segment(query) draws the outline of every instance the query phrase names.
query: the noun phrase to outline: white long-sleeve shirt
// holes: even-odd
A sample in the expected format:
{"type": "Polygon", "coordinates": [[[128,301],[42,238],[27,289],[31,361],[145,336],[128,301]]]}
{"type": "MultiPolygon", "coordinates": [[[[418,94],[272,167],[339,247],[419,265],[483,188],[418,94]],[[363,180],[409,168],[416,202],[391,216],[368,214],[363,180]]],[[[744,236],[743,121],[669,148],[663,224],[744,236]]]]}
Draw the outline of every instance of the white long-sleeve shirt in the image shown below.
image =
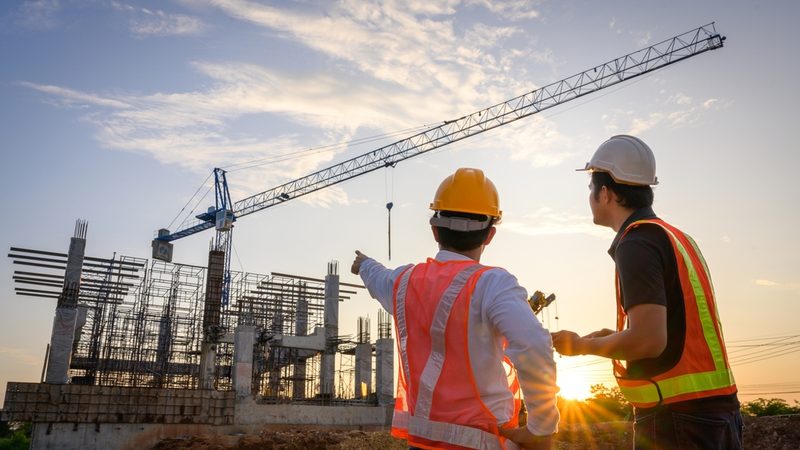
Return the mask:
{"type": "MultiPolygon", "coordinates": [[[[518,283],[515,277],[502,268],[493,268],[483,273],[476,284],[470,303],[468,330],[469,355],[474,377],[483,402],[502,425],[513,418],[513,404],[505,372],[502,365],[504,338],[508,344],[505,351],[517,369],[520,384],[528,412],[528,430],[535,435],[549,435],[556,432],[559,417],[554,396],[558,390],[556,383],[556,366],[553,358],[552,341],[549,333],[536,318],[526,301],[528,293],[518,283]]],[[[393,287],[396,280],[410,264],[391,270],[373,259],[369,258],[361,263],[359,274],[372,297],[378,300],[385,310],[393,314],[393,287]]],[[[453,252],[442,250],[435,257],[436,261],[466,260],[470,258],[453,252]]]]}

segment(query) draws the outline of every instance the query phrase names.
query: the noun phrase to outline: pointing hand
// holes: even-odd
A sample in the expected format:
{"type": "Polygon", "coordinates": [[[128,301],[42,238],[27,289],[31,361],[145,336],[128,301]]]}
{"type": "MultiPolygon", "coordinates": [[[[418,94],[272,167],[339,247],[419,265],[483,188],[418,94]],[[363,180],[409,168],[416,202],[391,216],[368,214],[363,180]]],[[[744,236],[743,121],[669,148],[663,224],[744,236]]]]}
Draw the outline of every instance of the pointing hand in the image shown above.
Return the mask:
{"type": "Polygon", "coordinates": [[[358,275],[360,271],[360,267],[363,261],[367,259],[369,257],[358,250],[355,251],[355,252],[357,256],[355,258],[352,264],[351,268],[351,272],[356,275],[358,275]]]}

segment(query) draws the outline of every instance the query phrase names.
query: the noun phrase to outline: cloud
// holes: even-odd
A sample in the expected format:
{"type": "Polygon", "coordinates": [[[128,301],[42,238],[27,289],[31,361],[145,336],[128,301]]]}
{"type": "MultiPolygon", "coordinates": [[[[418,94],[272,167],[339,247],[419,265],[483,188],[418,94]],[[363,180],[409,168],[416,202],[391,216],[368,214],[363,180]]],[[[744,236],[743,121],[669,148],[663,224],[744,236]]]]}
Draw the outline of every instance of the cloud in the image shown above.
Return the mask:
{"type": "Polygon", "coordinates": [[[131,32],[141,37],[177,35],[194,35],[203,32],[206,27],[204,23],[198,18],[180,14],[170,14],[160,10],[154,10],[136,7],[123,3],[112,1],[111,6],[130,15],[129,24],[131,32]]]}
{"type": "Polygon", "coordinates": [[[531,236],[577,234],[584,234],[606,239],[613,238],[614,233],[610,229],[593,224],[592,217],[583,215],[557,212],[550,208],[545,207],[525,216],[523,221],[503,221],[503,230],[509,230],[516,233],[531,236]]]}
{"type": "MultiPolygon", "coordinates": [[[[632,110],[616,110],[608,114],[603,114],[601,119],[607,132],[617,132],[624,129],[626,133],[637,135],[658,126],[667,126],[673,128],[692,125],[698,121],[708,112],[720,109],[719,100],[714,98],[704,100],[699,102],[691,97],[680,92],[664,97],[666,93],[662,90],[656,100],[655,111],[643,115],[632,110]]],[[[725,107],[730,106],[729,102],[725,107]]]]}
{"type": "Polygon", "coordinates": [[[637,46],[642,48],[650,45],[652,37],[652,33],[648,31],[647,32],[631,33],[635,37],[635,41],[637,46]]]}
{"type": "MultiPolygon", "coordinates": [[[[347,1],[321,5],[322,10],[306,11],[275,7],[242,0],[219,0],[212,3],[231,17],[265,28],[304,45],[313,50],[351,64],[360,71],[378,80],[388,82],[421,95],[427,92],[446,92],[452,105],[463,112],[496,100],[497,87],[514,88],[508,81],[521,79],[509,63],[523,60],[530,53],[523,47],[514,45],[508,40],[524,29],[507,26],[493,26],[477,23],[462,31],[456,28],[453,16],[457,2],[445,3],[434,9],[422,6],[422,2],[412,2],[410,7],[403,1],[347,1]]],[[[521,7],[516,2],[494,7],[503,11],[521,7]]],[[[513,94],[505,91],[502,99],[513,94]]]]}
{"type": "Polygon", "coordinates": [[[568,150],[572,145],[572,140],[559,132],[555,124],[538,115],[516,124],[493,130],[491,138],[495,146],[499,141],[504,147],[509,149],[511,161],[528,161],[532,167],[550,167],[558,165],[574,155],[568,150]]]}
{"type": "Polygon", "coordinates": [[[470,4],[482,6],[501,17],[511,20],[521,20],[538,18],[540,14],[538,10],[534,8],[534,3],[529,0],[504,0],[500,1],[488,0],[470,0],[466,3],[470,4]]]}
{"type": "Polygon", "coordinates": [[[8,28],[25,29],[41,31],[45,31],[55,29],[60,25],[59,14],[63,8],[59,0],[26,0],[2,20],[8,23],[7,26],[4,22],[3,26],[8,28]]]}
{"type": "MultiPolygon", "coordinates": [[[[358,155],[375,148],[341,146],[280,159],[284,154],[340,142],[368,133],[376,134],[454,119],[536,88],[526,73],[531,61],[555,67],[552,52],[525,44],[526,29],[511,25],[472,23],[465,29],[455,27],[454,13],[459,1],[425,2],[347,0],[310,9],[304,1],[278,6],[241,0],[214,0],[208,4],[232,17],[264,29],[265,41],[274,45],[274,39],[289,41],[302,51],[319,53],[328,58],[308,58],[315,67],[307,72],[286,72],[238,61],[196,61],[190,64],[209,81],[185,91],[144,93],[79,91],[67,87],[27,82],[22,84],[46,95],[62,106],[82,109],[86,121],[96,127],[95,139],[108,148],[149,155],[162,163],[176,165],[198,173],[255,160],[268,160],[269,168],[259,164],[254,170],[237,172],[237,199],[307,174],[343,158],[358,155]],[[236,125],[243,120],[263,120],[269,129],[290,129],[282,134],[267,130],[243,131],[236,125]]],[[[537,167],[557,165],[568,157],[569,141],[548,120],[538,116],[521,126],[492,130],[493,148],[505,148],[513,161],[526,161],[537,167]]],[[[182,26],[178,16],[114,1],[112,7],[142,21],[138,29],[142,35],[181,33],[200,28],[194,21],[182,26]]],[[[502,13],[521,10],[524,17],[535,17],[534,8],[515,2],[502,7],[481,1],[470,4],[502,13]]],[[[322,205],[349,202],[344,190],[334,189],[304,199],[322,205]]]]}
{"type": "Polygon", "coordinates": [[[773,287],[778,285],[779,284],[775,282],[770,280],[762,279],[756,279],[755,282],[756,285],[769,287],[773,287]]]}
{"type": "Polygon", "coordinates": [[[59,99],[64,106],[75,106],[80,107],[92,105],[123,109],[131,107],[124,102],[96,95],[57,86],[49,85],[44,85],[27,82],[20,82],[20,84],[59,99]]]}

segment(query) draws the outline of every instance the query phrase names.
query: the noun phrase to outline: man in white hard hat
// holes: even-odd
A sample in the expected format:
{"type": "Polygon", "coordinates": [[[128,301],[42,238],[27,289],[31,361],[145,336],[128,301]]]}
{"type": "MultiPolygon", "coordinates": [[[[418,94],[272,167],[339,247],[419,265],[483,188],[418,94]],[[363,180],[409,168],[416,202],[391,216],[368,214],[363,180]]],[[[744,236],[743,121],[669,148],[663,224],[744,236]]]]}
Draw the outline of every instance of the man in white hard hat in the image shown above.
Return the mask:
{"type": "Polygon", "coordinates": [[[634,407],[634,449],[741,449],[742,424],[736,386],[728,360],[709,271],[697,245],[689,236],[657,217],[652,209],[653,193],[651,186],[657,184],[655,159],[651,150],[640,138],[620,134],[610,138],[600,146],[583,170],[591,171],[589,202],[595,224],[612,228],[617,234],[609,250],[616,267],[617,309],[616,330],[603,329],[581,337],[570,330],[553,333],[554,346],[559,353],[570,356],[588,354],[611,358],[620,390],[634,407]]]}
{"type": "Polygon", "coordinates": [[[506,270],[479,264],[481,255],[494,236],[501,217],[497,189],[481,170],[461,168],[442,182],[430,207],[434,212],[429,224],[440,251],[424,263],[389,269],[358,251],[350,271],[360,275],[371,296],[394,316],[400,363],[398,386],[391,435],[407,440],[410,448],[442,448],[509,449],[518,448],[512,439],[527,449],[549,449],[559,418],[555,400],[557,389],[551,337],[536,318],[526,301],[527,293],[506,270]],[[518,428],[522,400],[528,409],[527,423],[518,428]]]}

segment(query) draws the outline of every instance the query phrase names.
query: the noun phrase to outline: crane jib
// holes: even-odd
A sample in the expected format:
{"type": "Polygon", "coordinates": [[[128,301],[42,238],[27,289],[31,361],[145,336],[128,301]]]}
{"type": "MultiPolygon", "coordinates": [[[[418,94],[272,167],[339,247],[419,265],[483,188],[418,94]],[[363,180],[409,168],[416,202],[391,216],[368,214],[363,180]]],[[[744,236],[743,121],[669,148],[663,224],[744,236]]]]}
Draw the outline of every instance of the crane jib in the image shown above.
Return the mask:
{"type": "MultiPolygon", "coordinates": [[[[219,207],[197,217],[195,222],[174,233],[162,229],[154,242],[154,258],[155,254],[155,241],[167,242],[194,234],[216,226],[212,215],[222,213],[232,221],[236,219],[385,167],[392,166],[401,161],[498,127],[661,68],[708,51],[723,47],[723,42],[726,38],[717,33],[713,22],[597,66],[490,107],[455,119],[398,141],[233,203],[228,196],[222,203],[226,203],[224,210],[219,207]]],[[[221,170],[221,181],[217,179],[218,195],[227,195],[227,183],[221,170]],[[224,192],[219,190],[224,182],[224,192]]]]}

